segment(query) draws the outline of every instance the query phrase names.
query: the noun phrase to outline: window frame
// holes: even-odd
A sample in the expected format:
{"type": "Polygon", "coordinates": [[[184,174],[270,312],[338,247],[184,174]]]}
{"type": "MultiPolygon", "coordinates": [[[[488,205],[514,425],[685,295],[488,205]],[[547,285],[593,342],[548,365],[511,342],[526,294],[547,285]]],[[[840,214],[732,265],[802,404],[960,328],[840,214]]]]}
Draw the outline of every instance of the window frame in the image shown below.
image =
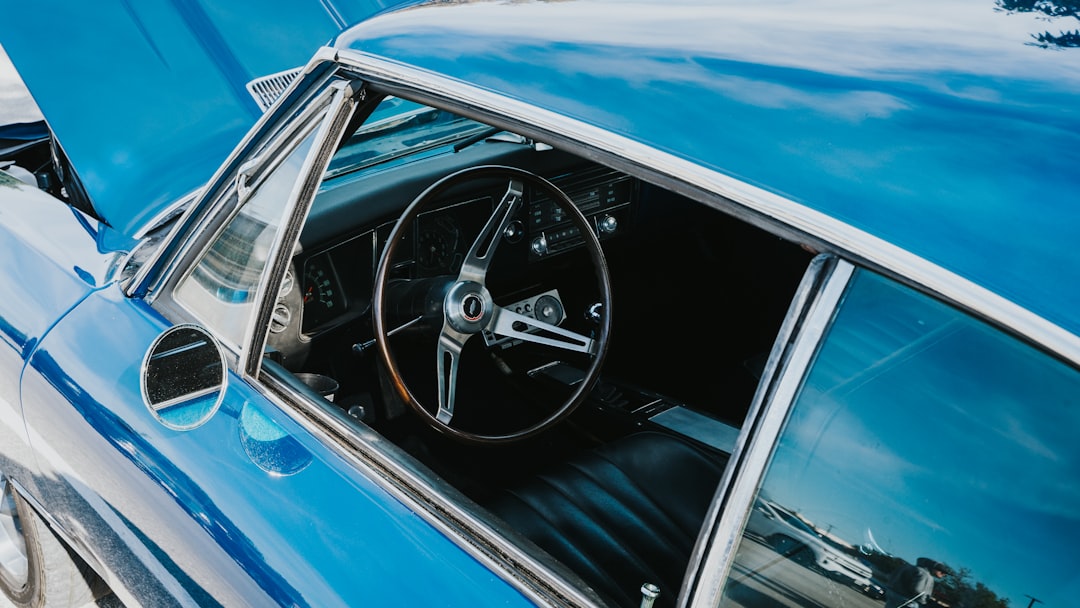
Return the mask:
{"type": "Polygon", "coordinates": [[[332,76],[288,112],[282,113],[283,121],[263,124],[251,135],[247,153],[232,160],[226,178],[216,180],[217,188],[202,197],[203,203],[193,206],[183,220],[177,224],[170,238],[179,248],[164,270],[148,301],[169,320],[178,323],[195,321],[205,326],[204,314],[174,297],[175,290],[190,276],[253,194],[306,137],[314,133],[314,140],[300,167],[282,211],[266,262],[263,266],[239,344],[207,324],[206,328],[221,343],[230,368],[247,377],[256,376],[268,330],[259,326],[264,316],[267,326],[274,297],[284,277],[289,259],[304,217],[329,159],[355,106],[352,102],[358,84],[350,79],[332,76]]]}
{"type": "Polygon", "coordinates": [[[824,253],[814,259],[806,272],[768,359],[762,381],[759,385],[742,431],[701,531],[680,596],[684,598],[682,605],[692,608],[713,608],[719,604],[741,539],[759,489],[779,437],[821,343],[856,271],[853,263],[824,253]]]}

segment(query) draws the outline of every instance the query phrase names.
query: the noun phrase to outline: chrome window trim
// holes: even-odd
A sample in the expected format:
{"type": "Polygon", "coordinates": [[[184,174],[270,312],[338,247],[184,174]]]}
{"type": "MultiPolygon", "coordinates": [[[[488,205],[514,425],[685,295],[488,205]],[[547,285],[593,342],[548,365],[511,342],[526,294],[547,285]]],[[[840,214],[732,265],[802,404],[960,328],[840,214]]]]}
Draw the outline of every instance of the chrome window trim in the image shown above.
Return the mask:
{"type": "Polygon", "coordinates": [[[334,92],[316,136],[315,147],[306,158],[285,210],[263,277],[255,296],[252,316],[246,329],[241,354],[242,367],[246,376],[256,376],[262,361],[265,344],[268,337],[270,322],[280,285],[289,268],[302,227],[329,163],[357,106],[355,98],[364,94],[359,81],[342,79],[330,84],[326,90],[334,92]]]}
{"type": "Polygon", "coordinates": [[[186,209],[203,195],[205,185],[186,194],[169,205],[156,215],[142,228],[135,232],[133,239],[138,240],[145,239],[149,234],[168,222],[174,217],[183,213],[186,209]]]}
{"type": "MultiPolygon", "coordinates": [[[[195,235],[206,229],[209,221],[218,215],[222,192],[232,186],[228,180],[239,168],[240,160],[251,155],[259,145],[273,137],[275,126],[288,118],[298,105],[306,104],[323,93],[324,84],[336,76],[332,67],[333,53],[324,48],[320,50],[304,68],[297,81],[313,78],[313,83],[307,87],[315,93],[299,98],[296,105],[279,104],[259,117],[253,126],[208,181],[191,195],[195,199],[184,208],[162,244],[148,260],[141,266],[125,289],[125,294],[131,297],[142,297],[151,304],[174,283],[174,275],[182,270],[183,264],[189,257],[193,239],[185,239],[184,235],[195,235]]],[[[293,92],[302,88],[298,83],[294,83],[293,92]]],[[[175,209],[181,202],[170,206],[175,209]]],[[[294,117],[291,123],[300,117],[294,117]]]]}
{"type": "MultiPolygon", "coordinates": [[[[178,286],[189,280],[201,261],[224,230],[243,208],[242,201],[238,200],[236,205],[225,216],[221,222],[211,226],[205,225],[201,227],[211,233],[211,237],[204,240],[201,247],[196,251],[188,247],[189,252],[185,257],[192,263],[184,265],[182,272],[177,273],[175,281],[170,281],[168,300],[172,307],[183,311],[187,317],[196,320],[215,337],[225,350],[241,360],[245,351],[244,345],[248,343],[254,311],[248,317],[248,326],[239,342],[223,336],[201,311],[173,295],[178,286]]],[[[276,145],[273,153],[266,159],[264,175],[271,172],[294,150],[296,145],[305,137],[318,130],[322,125],[308,121],[304,121],[307,128],[288,134],[287,141],[274,140],[281,145],[276,145]]],[[[271,253],[261,275],[260,281],[252,301],[257,304],[265,289],[265,278],[275,256],[271,253]]],[[[215,209],[221,210],[233,197],[234,187],[230,186],[220,191],[219,199],[214,204],[215,209]]],[[[298,189],[295,183],[288,197],[294,201],[298,193],[298,189]]],[[[307,166],[314,151],[314,147],[305,159],[301,169],[307,166]]],[[[272,251],[279,247],[280,239],[275,235],[272,251]]],[[[288,202],[286,208],[291,209],[293,202],[288,202]]],[[[316,145],[320,134],[316,134],[316,145]]],[[[326,120],[324,115],[320,120],[326,120]]]]}
{"type": "Polygon", "coordinates": [[[406,98],[454,109],[463,114],[581,154],[589,158],[643,178],[731,214],[775,234],[833,252],[942,299],[1014,333],[1075,365],[1080,365],[1080,338],[1046,319],[997,294],[934,263],[853,226],[791,200],[633,140],[562,115],[427,71],[352,49],[339,50],[337,59],[357,71],[375,87],[406,98]]]}
{"type": "Polygon", "coordinates": [[[226,182],[216,193],[212,204],[195,226],[197,232],[205,231],[209,236],[200,240],[197,250],[193,240],[183,244],[171,270],[170,278],[158,293],[167,292],[168,303],[165,307],[183,311],[190,318],[200,320],[228,353],[230,363],[236,363],[237,370],[244,365],[253,340],[258,339],[260,346],[266,336],[259,337],[254,324],[259,315],[270,284],[281,282],[268,280],[278,264],[283,236],[293,219],[298,200],[309,192],[305,185],[333,124],[332,119],[343,104],[349,81],[340,80],[329,85],[308,101],[303,111],[283,129],[275,133],[252,158],[258,161],[251,188],[257,188],[292,152],[302,139],[314,133],[313,149],[309,152],[299,170],[297,179],[283,208],[282,221],[274,238],[272,247],[252,301],[252,306],[243,335],[238,343],[221,335],[204,317],[201,312],[173,297],[171,292],[190,276],[224,229],[243,207],[243,201],[236,197],[233,208],[224,213],[236,190],[235,182],[226,182]]]}
{"type": "Polygon", "coordinates": [[[320,407],[264,369],[260,369],[259,382],[252,382],[256,390],[316,437],[323,438],[326,447],[351,463],[368,479],[397,499],[460,548],[537,605],[589,608],[601,606],[599,599],[583,593],[579,587],[570,582],[575,575],[569,572],[557,572],[559,566],[542,561],[508,539],[513,530],[497,530],[491,526],[491,518],[482,514],[482,508],[468,509],[461,506],[475,504],[452,486],[417,465],[415,460],[370,428],[335,408],[320,407]]]}
{"type": "Polygon", "coordinates": [[[818,256],[805,276],[768,360],[763,381],[756,392],[750,413],[699,538],[691,565],[691,574],[684,583],[679,605],[700,608],[717,606],[756,494],[782,429],[822,340],[844,295],[855,270],[851,263],[829,256],[818,256]]]}

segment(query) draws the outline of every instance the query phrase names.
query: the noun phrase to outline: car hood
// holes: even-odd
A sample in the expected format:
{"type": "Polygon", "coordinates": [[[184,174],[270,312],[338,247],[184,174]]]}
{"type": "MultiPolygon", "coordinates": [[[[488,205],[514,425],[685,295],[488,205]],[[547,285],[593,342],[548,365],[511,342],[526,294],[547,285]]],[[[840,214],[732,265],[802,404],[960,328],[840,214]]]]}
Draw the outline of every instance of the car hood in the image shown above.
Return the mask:
{"type": "Polygon", "coordinates": [[[409,0],[155,0],[148,2],[109,1],[9,2],[0,21],[0,42],[19,72],[82,183],[98,218],[125,235],[136,236],[168,207],[206,182],[263,111],[245,85],[253,80],[304,65],[314,52],[350,24],[409,0]]]}

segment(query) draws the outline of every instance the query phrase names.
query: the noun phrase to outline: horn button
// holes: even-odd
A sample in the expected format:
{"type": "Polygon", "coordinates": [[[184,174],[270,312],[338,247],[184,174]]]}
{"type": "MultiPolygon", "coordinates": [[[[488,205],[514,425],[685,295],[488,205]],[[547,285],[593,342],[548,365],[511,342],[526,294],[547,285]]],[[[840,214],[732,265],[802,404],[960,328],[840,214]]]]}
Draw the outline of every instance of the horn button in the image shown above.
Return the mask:
{"type": "Polygon", "coordinates": [[[482,284],[472,281],[463,281],[455,284],[447,293],[444,303],[444,309],[447,321],[451,327],[462,333],[473,334],[478,332],[486,326],[491,317],[494,306],[489,292],[482,284]]]}

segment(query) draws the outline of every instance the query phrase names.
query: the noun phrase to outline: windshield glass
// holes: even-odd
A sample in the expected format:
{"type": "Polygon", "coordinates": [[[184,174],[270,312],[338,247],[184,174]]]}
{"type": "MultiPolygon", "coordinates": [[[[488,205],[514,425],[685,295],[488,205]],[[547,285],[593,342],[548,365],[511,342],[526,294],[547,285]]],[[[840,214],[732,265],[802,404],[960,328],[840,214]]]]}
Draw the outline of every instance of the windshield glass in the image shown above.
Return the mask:
{"type": "Polygon", "coordinates": [[[394,159],[449,144],[477,134],[492,130],[487,125],[441,110],[390,96],[383,99],[369,118],[343,145],[329,164],[327,179],[394,159]]]}

